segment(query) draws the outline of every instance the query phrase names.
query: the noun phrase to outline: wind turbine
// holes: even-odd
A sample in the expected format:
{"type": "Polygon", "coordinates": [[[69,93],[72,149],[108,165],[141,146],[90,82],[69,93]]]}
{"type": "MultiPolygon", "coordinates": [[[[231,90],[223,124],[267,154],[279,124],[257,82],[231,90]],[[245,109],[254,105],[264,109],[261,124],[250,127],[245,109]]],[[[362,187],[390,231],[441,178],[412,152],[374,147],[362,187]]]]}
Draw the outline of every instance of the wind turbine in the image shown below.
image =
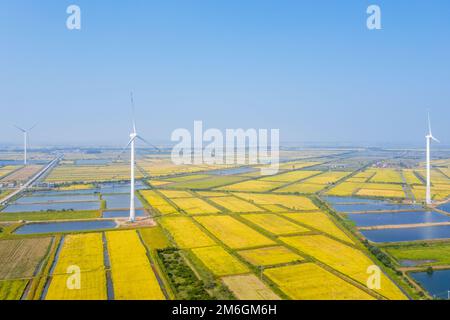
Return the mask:
{"type": "Polygon", "coordinates": [[[27,130],[20,127],[16,125],[13,126],[15,127],[23,133],[24,139],[24,165],[27,165],[27,155],[28,137],[28,133],[38,124],[35,124],[27,130]]]}
{"type": "Polygon", "coordinates": [[[428,133],[426,136],[426,174],[427,178],[426,185],[426,202],[427,206],[432,204],[431,195],[431,163],[430,150],[431,140],[433,140],[439,143],[440,141],[437,139],[432,135],[431,124],[429,113],[428,114],[428,133]]]}
{"type": "Polygon", "coordinates": [[[135,118],[134,113],[134,104],[133,93],[131,92],[130,96],[131,100],[132,116],[132,124],[133,130],[130,134],[130,139],[127,145],[123,150],[122,153],[130,146],[131,159],[130,168],[130,210],[129,221],[134,223],[135,219],[135,161],[135,143],[136,139],[138,139],[149,145],[159,151],[159,148],[150,143],[140,136],[138,134],[136,130],[135,118]]]}

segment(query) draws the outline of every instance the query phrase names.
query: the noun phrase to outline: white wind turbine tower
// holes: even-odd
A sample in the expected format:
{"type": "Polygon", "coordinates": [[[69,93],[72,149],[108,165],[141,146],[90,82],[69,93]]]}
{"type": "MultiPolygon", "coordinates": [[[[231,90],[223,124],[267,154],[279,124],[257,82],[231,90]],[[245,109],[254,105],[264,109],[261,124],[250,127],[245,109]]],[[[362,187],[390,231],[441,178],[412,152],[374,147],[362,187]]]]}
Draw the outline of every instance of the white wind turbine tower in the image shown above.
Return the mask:
{"type": "Polygon", "coordinates": [[[432,204],[431,195],[431,163],[430,150],[431,140],[433,140],[439,143],[440,141],[433,136],[432,134],[430,118],[429,113],[428,115],[428,133],[426,136],[426,179],[427,177],[426,186],[426,204],[430,205],[432,204]]]}
{"type": "Polygon", "coordinates": [[[28,137],[28,133],[38,124],[35,124],[27,130],[20,127],[16,125],[13,126],[15,127],[23,133],[24,139],[24,165],[27,165],[27,155],[28,137]]]}
{"type": "Polygon", "coordinates": [[[137,134],[135,121],[134,110],[134,102],[133,95],[131,92],[131,100],[132,114],[133,118],[132,119],[133,130],[130,134],[130,139],[127,145],[122,152],[126,150],[130,146],[131,159],[130,166],[130,210],[129,221],[134,223],[135,219],[135,161],[135,143],[136,139],[138,139],[149,145],[159,151],[157,147],[147,141],[143,138],[137,134]]]}

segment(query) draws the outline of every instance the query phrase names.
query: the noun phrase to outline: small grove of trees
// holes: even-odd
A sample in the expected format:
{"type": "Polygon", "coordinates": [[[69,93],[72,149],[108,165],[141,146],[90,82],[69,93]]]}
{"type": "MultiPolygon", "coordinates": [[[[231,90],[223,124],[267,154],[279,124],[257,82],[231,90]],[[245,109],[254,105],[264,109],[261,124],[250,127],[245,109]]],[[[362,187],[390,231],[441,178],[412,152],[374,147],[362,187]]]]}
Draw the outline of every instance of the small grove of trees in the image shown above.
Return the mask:
{"type": "Polygon", "coordinates": [[[392,263],[391,259],[383,252],[377,247],[372,245],[367,241],[369,240],[364,240],[363,242],[364,244],[371,253],[380,261],[387,267],[394,269],[394,265],[392,263]]]}
{"type": "Polygon", "coordinates": [[[174,248],[167,248],[165,249],[158,249],[157,252],[158,257],[163,265],[170,282],[176,293],[178,299],[185,300],[210,300],[211,297],[206,290],[206,287],[203,281],[199,280],[191,269],[186,264],[178,249],[174,248]]]}

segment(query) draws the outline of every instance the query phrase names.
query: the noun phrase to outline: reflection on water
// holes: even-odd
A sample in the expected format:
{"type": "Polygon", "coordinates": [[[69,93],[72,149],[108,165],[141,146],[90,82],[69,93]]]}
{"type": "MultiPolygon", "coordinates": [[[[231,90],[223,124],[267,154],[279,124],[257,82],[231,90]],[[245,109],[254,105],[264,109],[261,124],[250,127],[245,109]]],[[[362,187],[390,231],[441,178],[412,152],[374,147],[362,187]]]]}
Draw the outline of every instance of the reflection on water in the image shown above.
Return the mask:
{"type": "Polygon", "coordinates": [[[14,233],[19,235],[34,234],[38,234],[58,232],[86,231],[104,229],[111,229],[116,227],[117,223],[113,221],[107,220],[109,221],[87,221],[67,222],[45,223],[34,223],[25,225],[17,229],[14,233]]]}
{"type": "Polygon", "coordinates": [[[450,238],[450,226],[434,226],[432,227],[422,227],[408,228],[392,229],[370,230],[365,230],[361,232],[366,238],[373,242],[398,242],[413,241],[422,240],[445,239],[450,238]]]}
{"type": "Polygon", "coordinates": [[[450,217],[436,212],[430,211],[423,211],[419,212],[404,212],[382,213],[356,214],[349,214],[347,215],[349,219],[356,223],[357,227],[362,227],[384,225],[416,224],[423,223],[429,223],[450,222],[450,217]]]}
{"type": "Polygon", "coordinates": [[[58,202],[31,204],[15,204],[9,205],[0,212],[7,213],[30,212],[45,211],[59,211],[70,210],[77,211],[96,210],[100,209],[100,201],[92,202],[58,202]]]}
{"type": "MultiPolygon", "coordinates": [[[[118,209],[129,208],[130,206],[130,195],[128,194],[116,194],[112,195],[106,195],[102,196],[103,200],[106,200],[106,208],[111,209],[118,209]]],[[[135,199],[135,207],[137,208],[142,207],[142,203],[140,201],[136,196],[135,199]]]]}
{"type": "MultiPolygon", "coordinates": [[[[104,211],[102,217],[105,218],[121,218],[128,217],[130,212],[128,211],[130,210],[115,210],[113,211],[104,211]]],[[[135,210],[135,213],[137,217],[141,217],[146,215],[145,214],[143,210],[135,210]]]]}
{"type": "Polygon", "coordinates": [[[449,299],[450,283],[450,270],[436,270],[431,274],[426,273],[428,272],[423,272],[411,273],[412,278],[416,280],[419,283],[433,296],[440,299],[449,299]]]}

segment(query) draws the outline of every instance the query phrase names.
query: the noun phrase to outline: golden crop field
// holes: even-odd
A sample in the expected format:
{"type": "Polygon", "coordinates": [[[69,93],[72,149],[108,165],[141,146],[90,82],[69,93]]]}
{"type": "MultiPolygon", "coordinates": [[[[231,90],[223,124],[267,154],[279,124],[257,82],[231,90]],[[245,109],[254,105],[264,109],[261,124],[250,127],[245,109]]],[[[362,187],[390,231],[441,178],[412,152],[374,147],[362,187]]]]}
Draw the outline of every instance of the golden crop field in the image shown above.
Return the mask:
{"type": "Polygon", "coordinates": [[[188,217],[168,217],[160,219],[160,222],[163,227],[168,230],[168,231],[174,240],[180,248],[195,248],[199,247],[212,246],[216,244],[213,240],[209,237],[188,217]]]}
{"type": "MultiPolygon", "coordinates": [[[[310,236],[303,236],[285,237],[279,238],[285,243],[310,256],[311,256],[325,264],[359,282],[365,286],[368,278],[367,269],[375,263],[369,259],[363,252],[332,239],[322,235],[312,235],[310,236]]],[[[383,273],[381,276],[381,289],[375,291],[389,299],[407,299],[401,290],[383,273]]]]}
{"type": "Polygon", "coordinates": [[[316,210],[318,209],[316,205],[308,198],[303,196],[290,195],[272,194],[261,194],[239,193],[235,193],[235,195],[248,201],[253,202],[259,205],[279,205],[286,208],[293,210],[305,211],[316,210]]]}
{"type": "MultiPolygon", "coordinates": [[[[22,183],[27,181],[38,173],[43,167],[42,165],[28,165],[23,167],[8,174],[7,176],[0,180],[0,182],[5,183],[11,183],[13,182],[22,183]]],[[[0,175],[1,177],[1,173],[0,171],[0,175]]]]}
{"type": "Polygon", "coordinates": [[[0,167],[0,179],[1,179],[22,167],[23,166],[8,165],[6,166],[0,167]]]}
{"type": "MultiPolygon", "coordinates": [[[[130,180],[130,168],[128,164],[124,163],[113,163],[106,165],[60,165],[51,171],[45,181],[49,183],[60,183],[83,182],[102,182],[116,180],[130,180]]],[[[138,169],[135,174],[136,179],[142,178],[142,175],[138,169]]]]}
{"type": "Polygon", "coordinates": [[[141,234],[142,239],[147,246],[149,248],[153,250],[162,249],[164,249],[170,247],[170,243],[165,235],[163,231],[160,227],[153,227],[149,228],[144,228],[139,230],[140,236],[141,234]]]}
{"type": "MultiPolygon", "coordinates": [[[[435,185],[431,186],[431,191],[432,199],[436,201],[441,201],[450,198],[450,185],[435,185]]],[[[416,200],[425,200],[426,194],[426,187],[424,186],[412,186],[412,192],[416,200]]]]}
{"type": "Polygon", "coordinates": [[[231,196],[214,197],[210,197],[209,200],[222,207],[232,212],[242,213],[251,212],[260,212],[264,211],[264,210],[258,207],[253,204],[238,198],[234,196],[230,195],[231,196]]]}
{"type": "Polygon", "coordinates": [[[197,191],[196,193],[201,196],[204,197],[220,197],[227,196],[230,194],[226,192],[210,191],[197,191]]]}
{"type": "Polygon", "coordinates": [[[153,177],[158,177],[198,172],[219,169],[225,169],[233,166],[227,165],[178,165],[173,163],[170,158],[148,158],[146,159],[137,161],[138,166],[142,168],[148,174],[153,177]]]}
{"type": "Polygon", "coordinates": [[[258,205],[268,211],[276,213],[285,212],[286,210],[286,209],[278,205],[274,204],[260,204],[262,205],[258,205]]]}
{"type": "Polygon", "coordinates": [[[103,242],[101,233],[90,233],[92,234],[69,235],[64,238],[62,247],[54,270],[51,276],[50,284],[45,299],[48,300],[107,300],[106,275],[104,265],[103,242]],[[80,270],[80,285],[79,289],[70,288],[67,284],[74,275],[71,267],[75,266],[80,270]]]}
{"type": "Polygon", "coordinates": [[[296,170],[304,168],[310,167],[321,164],[323,162],[316,162],[310,161],[312,162],[302,161],[293,161],[289,162],[281,163],[280,164],[279,168],[282,170],[296,170]]]}
{"type": "Polygon", "coordinates": [[[238,254],[244,258],[248,262],[255,266],[266,266],[282,264],[294,262],[299,261],[303,261],[304,258],[295,253],[288,249],[282,246],[272,246],[274,247],[269,247],[239,251],[238,254]]]}
{"type": "Polygon", "coordinates": [[[306,226],[316,229],[321,232],[323,232],[343,241],[350,243],[354,243],[345,233],[345,232],[338,228],[334,222],[323,212],[314,212],[310,213],[288,213],[283,215],[306,226]]]}
{"type": "Polygon", "coordinates": [[[333,183],[349,175],[351,173],[349,172],[326,172],[321,174],[305,180],[306,183],[315,184],[325,185],[333,183]]]}
{"type": "Polygon", "coordinates": [[[242,263],[237,259],[227,252],[220,246],[214,246],[210,247],[206,247],[192,249],[193,254],[216,276],[234,275],[248,273],[249,269],[242,263]]]}
{"type": "Polygon", "coordinates": [[[242,191],[261,192],[265,192],[279,187],[283,185],[285,183],[281,182],[277,182],[257,180],[250,180],[246,181],[240,182],[233,184],[218,188],[217,190],[232,191],[242,191]]]}
{"type": "Polygon", "coordinates": [[[411,185],[423,185],[423,183],[416,175],[414,171],[414,170],[408,169],[401,170],[406,182],[411,185]]]}
{"type": "Polygon", "coordinates": [[[165,196],[170,199],[181,198],[189,198],[194,196],[189,192],[187,191],[169,190],[159,190],[159,192],[163,194],[165,196]]]}
{"type": "Polygon", "coordinates": [[[403,179],[402,179],[400,171],[396,170],[397,169],[382,168],[378,168],[374,169],[368,169],[369,172],[375,172],[375,175],[368,181],[375,183],[379,182],[384,183],[399,183],[399,184],[403,183],[403,179]]]}
{"type": "Polygon", "coordinates": [[[160,213],[164,215],[169,214],[178,214],[178,210],[175,208],[169,203],[159,194],[153,190],[140,190],[139,192],[148,203],[155,209],[160,213]]]}
{"type": "Polygon", "coordinates": [[[364,183],[354,182],[350,182],[346,181],[344,182],[339,184],[326,192],[327,195],[334,196],[350,196],[364,185],[364,183]]]}
{"type": "Polygon", "coordinates": [[[287,295],[292,299],[301,300],[371,300],[375,299],[371,295],[336,276],[324,269],[312,263],[303,263],[303,264],[287,266],[264,270],[264,274],[272,281],[287,295]]]}
{"type": "Polygon", "coordinates": [[[293,223],[286,219],[277,215],[268,213],[269,214],[251,214],[241,215],[241,217],[255,224],[261,228],[273,234],[278,235],[285,235],[292,234],[309,232],[310,230],[301,226],[297,224],[293,223]]]}
{"type": "Polygon", "coordinates": [[[237,299],[242,300],[281,300],[279,296],[278,296],[267,286],[258,278],[252,274],[246,275],[240,275],[223,277],[222,280],[224,283],[237,299]]]}
{"type": "Polygon", "coordinates": [[[91,184],[70,184],[72,185],[65,186],[61,186],[57,188],[56,189],[60,191],[69,191],[84,190],[93,189],[95,185],[91,184]]]}
{"type": "Polygon", "coordinates": [[[294,182],[300,180],[302,180],[321,173],[321,171],[291,171],[284,173],[280,174],[271,176],[269,176],[259,179],[259,181],[265,181],[284,182],[294,182]]]}
{"type": "Polygon", "coordinates": [[[156,180],[148,180],[146,181],[152,185],[152,186],[156,187],[169,185],[173,182],[168,181],[156,180]]]}
{"type": "Polygon", "coordinates": [[[182,210],[186,213],[189,214],[207,214],[220,213],[221,211],[217,208],[211,205],[205,201],[199,198],[195,198],[191,197],[193,198],[175,198],[171,200],[182,210]]]}
{"type": "Polygon", "coordinates": [[[320,191],[326,187],[325,185],[316,184],[312,184],[304,182],[297,182],[297,183],[286,186],[275,191],[277,193],[296,193],[311,194],[320,191]]]}
{"type": "Polygon", "coordinates": [[[356,192],[356,195],[361,196],[377,197],[398,198],[405,198],[405,193],[403,190],[399,190],[379,189],[366,188],[362,188],[356,192]]]}
{"type": "MultiPolygon", "coordinates": [[[[433,185],[436,184],[450,184],[450,179],[445,175],[441,172],[436,169],[432,169],[431,172],[431,180],[433,185]]],[[[423,181],[426,181],[426,170],[422,169],[419,169],[415,171],[422,177],[423,181]]]]}
{"type": "Polygon", "coordinates": [[[114,298],[117,300],[164,300],[165,297],[160,287],[157,279],[148,259],[146,250],[140,240],[138,235],[135,230],[130,230],[126,231],[112,231],[106,233],[109,257],[110,257],[112,277],[114,290],[114,298]]]}
{"type": "Polygon", "coordinates": [[[230,248],[237,249],[255,247],[274,244],[274,242],[246,225],[229,216],[199,216],[194,218],[217,238],[230,248]]]}

